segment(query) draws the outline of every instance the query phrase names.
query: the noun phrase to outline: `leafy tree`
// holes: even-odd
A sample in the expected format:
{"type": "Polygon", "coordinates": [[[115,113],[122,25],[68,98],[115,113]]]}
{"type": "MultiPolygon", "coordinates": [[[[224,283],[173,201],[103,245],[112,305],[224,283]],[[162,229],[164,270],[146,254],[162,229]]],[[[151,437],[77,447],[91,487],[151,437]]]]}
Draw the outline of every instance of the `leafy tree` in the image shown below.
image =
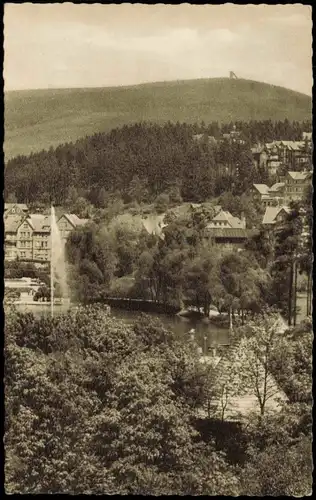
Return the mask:
{"type": "Polygon", "coordinates": [[[106,208],[108,197],[107,198],[107,193],[104,187],[102,187],[98,193],[97,204],[99,208],[106,208]]]}
{"type": "Polygon", "coordinates": [[[112,319],[97,306],[77,309],[57,318],[35,319],[33,315],[11,313],[6,324],[5,367],[6,395],[6,490],[10,493],[129,494],[238,494],[238,481],[233,471],[213,447],[204,445],[192,423],[195,407],[201,404],[202,379],[197,390],[200,369],[197,356],[184,344],[176,340],[172,334],[145,318],[134,326],[112,319]]]}
{"type": "Polygon", "coordinates": [[[110,237],[108,231],[101,227],[97,228],[94,224],[81,227],[70,234],[66,244],[66,253],[70,266],[70,276],[71,284],[70,288],[75,294],[76,299],[84,302],[98,299],[108,289],[116,267],[116,259],[110,237]]]}
{"type": "Polygon", "coordinates": [[[187,300],[192,304],[196,306],[198,310],[202,309],[205,316],[208,317],[210,312],[210,307],[214,299],[214,290],[219,281],[218,258],[218,252],[213,249],[212,250],[204,249],[192,260],[188,261],[187,267],[185,269],[185,292],[187,300]]]}
{"type": "Polygon", "coordinates": [[[299,206],[293,202],[290,212],[284,221],[279,222],[276,227],[275,236],[275,262],[271,272],[274,279],[274,303],[279,305],[283,313],[287,315],[289,327],[293,322],[296,323],[296,281],[297,265],[300,252],[300,244],[303,224],[300,214],[299,206]]]}
{"type": "Polygon", "coordinates": [[[236,309],[241,310],[242,320],[242,325],[244,322],[244,316],[245,310],[251,310],[256,313],[265,302],[264,290],[267,277],[253,258],[251,260],[247,254],[230,253],[223,256],[220,265],[220,280],[226,292],[225,303],[232,308],[232,315],[236,309]]]}
{"type": "Polygon", "coordinates": [[[245,332],[240,331],[241,337],[238,346],[238,357],[242,367],[245,387],[251,390],[256,397],[260,410],[261,417],[265,415],[267,402],[272,398],[275,398],[280,392],[278,387],[271,376],[271,366],[274,353],[279,349],[279,342],[284,326],[280,317],[276,314],[265,314],[261,319],[254,322],[249,322],[245,332]]]}

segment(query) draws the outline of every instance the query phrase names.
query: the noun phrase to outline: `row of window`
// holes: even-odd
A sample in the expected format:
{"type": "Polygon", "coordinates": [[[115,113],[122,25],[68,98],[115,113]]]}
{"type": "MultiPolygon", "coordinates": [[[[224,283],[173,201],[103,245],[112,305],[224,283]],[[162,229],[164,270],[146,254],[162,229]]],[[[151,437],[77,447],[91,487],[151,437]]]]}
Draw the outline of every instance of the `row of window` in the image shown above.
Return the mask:
{"type": "Polygon", "coordinates": [[[302,194],[303,190],[303,187],[294,187],[290,186],[286,188],[286,192],[288,193],[295,192],[301,192],[302,194]]]}
{"type": "Polygon", "coordinates": [[[20,247],[23,248],[31,248],[32,246],[32,242],[30,241],[20,241],[19,244],[20,247]]]}
{"type": "Polygon", "coordinates": [[[36,241],[35,243],[35,247],[40,248],[47,248],[48,246],[48,241],[36,241]]]}

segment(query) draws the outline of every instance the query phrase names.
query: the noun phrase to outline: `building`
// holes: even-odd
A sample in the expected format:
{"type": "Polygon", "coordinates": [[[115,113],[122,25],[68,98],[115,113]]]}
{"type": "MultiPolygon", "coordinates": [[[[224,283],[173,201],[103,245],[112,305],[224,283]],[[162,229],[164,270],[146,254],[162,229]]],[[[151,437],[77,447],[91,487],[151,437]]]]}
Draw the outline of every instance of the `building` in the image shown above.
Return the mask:
{"type": "Polygon", "coordinates": [[[22,215],[9,215],[5,220],[5,260],[9,261],[16,260],[18,256],[17,237],[17,231],[23,219],[22,215]]]}
{"type": "Polygon", "coordinates": [[[235,217],[229,212],[221,209],[217,214],[211,221],[207,226],[207,229],[221,228],[236,229],[245,229],[246,227],[246,222],[244,217],[243,216],[240,220],[238,217],[235,217]]]}
{"type": "Polygon", "coordinates": [[[251,148],[252,158],[253,156],[254,165],[258,171],[266,170],[267,167],[268,153],[264,147],[264,146],[259,144],[251,148]]]}
{"type": "Polygon", "coordinates": [[[77,215],[73,214],[69,214],[65,213],[59,219],[57,223],[61,236],[65,243],[70,233],[76,228],[84,225],[90,220],[86,219],[80,219],[77,215]]]}
{"type": "Polygon", "coordinates": [[[275,206],[282,205],[284,201],[285,191],[285,182],[278,182],[269,187],[265,184],[253,184],[252,193],[255,200],[260,203],[265,207],[270,206],[275,206]]]}
{"type": "MultiPolygon", "coordinates": [[[[50,215],[37,214],[23,215],[14,215],[10,214],[5,219],[5,260],[10,261],[18,259],[28,261],[39,262],[49,262],[51,251],[51,219],[50,215]]],[[[60,218],[57,224],[61,232],[62,239],[65,242],[69,234],[73,229],[86,223],[87,219],[81,219],[73,214],[63,214],[60,218]]]]}
{"type": "Polygon", "coordinates": [[[304,133],[304,140],[298,141],[277,140],[261,145],[260,144],[255,146],[251,149],[254,162],[257,168],[265,169],[271,176],[277,175],[279,167],[283,167],[288,170],[308,171],[311,167],[312,151],[312,147],[309,133],[304,133]]]}
{"type": "Polygon", "coordinates": [[[217,144],[217,140],[214,136],[210,136],[206,134],[195,134],[194,136],[193,134],[193,139],[198,142],[205,143],[206,143],[210,145],[215,145],[217,144]]]}
{"type": "Polygon", "coordinates": [[[17,229],[17,237],[16,235],[17,243],[17,249],[18,257],[22,259],[29,260],[33,260],[33,228],[30,219],[27,217],[22,220],[17,229]]]}
{"type": "Polygon", "coordinates": [[[241,218],[235,217],[227,211],[222,210],[206,225],[206,233],[207,237],[213,240],[215,244],[221,245],[230,248],[242,248],[245,242],[251,237],[252,233],[246,229],[246,221],[244,217],[241,218]]]}
{"type": "Polygon", "coordinates": [[[17,216],[15,215],[25,216],[28,212],[28,208],[26,204],[12,203],[5,203],[4,212],[4,217],[7,217],[11,215],[17,216]]]}
{"type": "Polygon", "coordinates": [[[33,230],[33,255],[32,259],[36,261],[50,261],[51,239],[50,235],[51,231],[51,220],[50,216],[45,215],[41,214],[33,214],[29,217],[33,230]]]}
{"type": "Polygon", "coordinates": [[[265,212],[262,223],[264,227],[272,227],[278,222],[284,221],[290,212],[290,210],[288,207],[284,206],[267,206],[265,212]]]}
{"type": "Polygon", "coordinates": [[[207,234],[210,239],[216,244],[224,246],[230,249],[242,249],[245,243],[253,236],[254,232],[246,229],[220,228],[213,228],[208,230],[207,234]]]}
{"type": "Polygon", "coordinates": [[[245,141],[243,140],[241,132],[237,130],[236,125],[234,125],[232,129],[229,133],[225,133],[222,135],[222,139],[233,143],[245,144],[245,141]]]}
{"type": "Polygon", "coordinates": [[[309,169],[311,162],[311,150],[308,146],[305,141],[281,141],[278,147],[279,151],[280,159],[282,163],[287,169],[294,170],[305,170],[309,169]]]}
{"type": "Polygon", "coordinates": [[[307,186],[311,183],[312,179],[312,172],[306,172],[288,171],[283,180],[285,185],[284,190],[284,196],[286,201],[288,202],[292,200],[294,201],[301,200],[303,197],[307,186]]]}

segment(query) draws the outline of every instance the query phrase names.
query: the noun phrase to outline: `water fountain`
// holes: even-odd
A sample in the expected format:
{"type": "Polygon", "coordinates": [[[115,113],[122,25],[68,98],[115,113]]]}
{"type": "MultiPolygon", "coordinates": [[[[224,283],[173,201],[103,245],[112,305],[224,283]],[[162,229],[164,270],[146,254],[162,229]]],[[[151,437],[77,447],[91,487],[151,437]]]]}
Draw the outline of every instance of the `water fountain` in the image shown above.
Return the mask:
{"type": "Polygon", "coordinates": [[[65,259],[64,244],[56,220],[55,210],[53,206],[51,206],[51,259],[50,270],[51,310],[51,315],[53,318],[54,310],[54,286],[57,281],[59,283],[63,304],[69,303],[70,296],[67,281],[66,261],[65,259]]]}

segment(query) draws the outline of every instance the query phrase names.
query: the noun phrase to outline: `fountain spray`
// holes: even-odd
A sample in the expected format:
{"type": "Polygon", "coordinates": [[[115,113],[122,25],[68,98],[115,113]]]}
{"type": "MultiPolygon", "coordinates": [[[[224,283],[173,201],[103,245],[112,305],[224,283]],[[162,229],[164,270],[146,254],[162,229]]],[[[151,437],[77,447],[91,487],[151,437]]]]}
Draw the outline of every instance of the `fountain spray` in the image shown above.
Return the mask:
{"type": "Polygon", "coordinates": [[[61,295],[63,301],[68,301],[70,296],[67,282],[66,259],[65,260],[64,243],[61,234],[58,227],[54,208],[52,204],[51,209],[51,263],[50,270],[51,274],[50,278],[51,284],[51,312],[52,318],[54,313],[54,282],[56,281],[59,283],[61,295]]]}

